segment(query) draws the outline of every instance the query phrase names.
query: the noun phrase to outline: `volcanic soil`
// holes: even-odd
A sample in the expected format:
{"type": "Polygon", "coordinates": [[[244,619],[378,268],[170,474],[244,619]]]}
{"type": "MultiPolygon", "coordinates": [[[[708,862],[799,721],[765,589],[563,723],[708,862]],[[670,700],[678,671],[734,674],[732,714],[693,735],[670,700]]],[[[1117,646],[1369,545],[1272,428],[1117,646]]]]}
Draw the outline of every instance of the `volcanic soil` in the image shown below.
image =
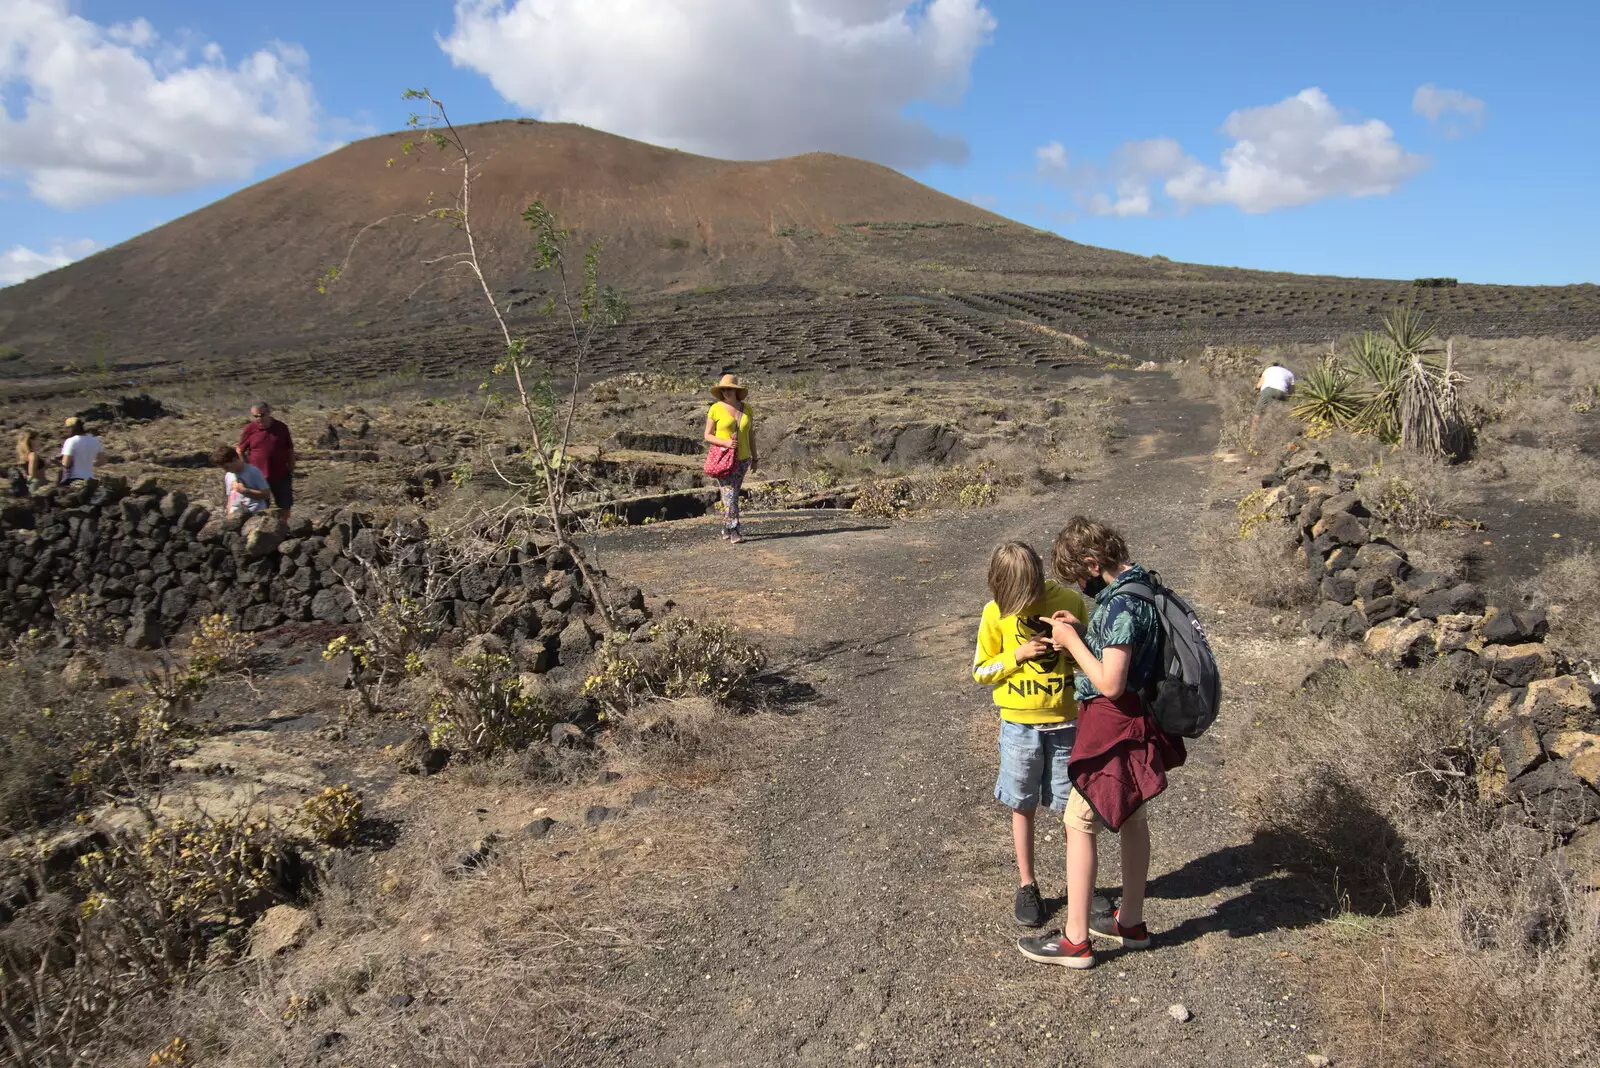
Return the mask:
{"type": "MultiPolygon", "coordinates": [[[[813,680],[821,697],[803,710],[804,729],[783,743],[731,817],[744,858],[719,877],[714,892],[688,903],[654,948],[605,982],[646,1013],[590,1035],[589,1059],[616,1064],[1293,1064],[1319,1045],[1298,991],[1296,928],[1324,917],[1313,891],[1262,863],[1223,777],[1232,725],[1227,709],[1153,808],[1154,857],[1148,915],[1157,940],[1150,952],[1106,952],[1098,969],[1082,974],[1033,964],[1017,953],[1007,812],[993,800],[995,714],[968,674],[989,549],[1012,536],[1044,548],[1067,516],[1079,512],[1110,518],[1125,530],[1137,556],[1181,588],[1189,577],[1193,543],[1206,502],[1217,412],[1206,404],[1174,402],[1166,375],[1147,375],[1130,382],[1130,452],[1110,478],[1070,484],[982,514],[876,525],[854,516],[753,516],[744,546],[724,546],[702,521],[617,533],[602,543],[605,565],[703,615],[729,619],[762,635],[779,671],[813,680]]],[[[1042,890],[1060,908],[1064,882],[1062,829],[1041,819],[1038,866],[1042,890]]],[[[1101,895],[1116,898],[1116,839],[1107,836],[1101,859],[1101,895]]]]}

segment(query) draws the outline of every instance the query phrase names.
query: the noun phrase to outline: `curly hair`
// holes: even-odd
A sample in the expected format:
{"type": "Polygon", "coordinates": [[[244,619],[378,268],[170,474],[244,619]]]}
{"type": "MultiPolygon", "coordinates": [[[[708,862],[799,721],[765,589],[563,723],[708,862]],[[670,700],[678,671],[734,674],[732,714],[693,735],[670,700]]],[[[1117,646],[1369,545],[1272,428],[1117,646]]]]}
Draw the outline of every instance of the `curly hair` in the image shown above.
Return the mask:
{"type": "Polygon", "coordinates": [[[1118,531],[1107,525],[1080,515],[1072,517],[1057,535],[1052,550],[1052,566],[1057,576],[1066,581],[1080,584],[1091,577],[1091,570],[1085,560],[1092,557],[1098,564],[1100,570],[1113,569],[1130,561],[1125,539],[1118,531]]]}

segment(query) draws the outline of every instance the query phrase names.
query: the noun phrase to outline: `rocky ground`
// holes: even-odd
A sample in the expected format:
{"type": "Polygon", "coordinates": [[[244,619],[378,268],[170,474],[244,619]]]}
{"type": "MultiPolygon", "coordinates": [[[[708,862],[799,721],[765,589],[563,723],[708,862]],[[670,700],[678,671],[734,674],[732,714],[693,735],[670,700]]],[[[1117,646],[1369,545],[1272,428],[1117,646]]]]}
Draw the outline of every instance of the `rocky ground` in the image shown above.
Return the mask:
{"type": "MultiPolygon", "coordinates": [[[[19,587],[48,574],[71,586],[74,545],[104,537],[128,574],[72,585],[104,600],[139,599],[164,634],[219,607],[237,609],[266,638],[254,674],[218,687],[200,709],[207,735],[179,749],[168,801],[195,811],[295,811],[305,795],[348,781],[367,796],[367,829],[325,875],[320,897],[265,924],[248,963],[182,1001],[169,1027],[234,1065],[342,1063],[623,1063],[1312,1065],[1339,1047],[1317,993],[1329,923],[1341,907],[1328,886],[1290,872],[1244,812],[1230,760],[1261,709],[1347,640],[1373,631],[1378,655],[1405,661],[1392,638],[1446,652],[1445,630],[1476,658],[1544,634],[1500,571],[1593,544],[1594,525],[1552,485],[1533,511],[1492,481],[1482,496],[1506,506],[1454,541],[1483,544],[1473,571],[1382,587],[1374,522],[1347,485],[1307,514],[1317,471],[1248,468],[1214,449],[1235,413],[1180,396],[1168,374],[1093,371],[991,389],[968,380],[882,381],[849,396],[860,417],[842,421],[830,385],[773,391],[777,475],[809,490],[981,458],[1024,471],[994,505],[885,520],[846,510],[781,510],[782,492],[756,496],[740,547],[718,541],[713,517],[601,532],[591,561],[681,613],[738,625],[767,645],[772,683],[790,697],[776,714],[720,722],[727,741],[715,759],[672,765],[631,743],[583,753],[556,743],[504,768],[451,763],[414,741],[421,706],[378,717],[356,714],[344,663],[322,664],[320,648],[358,622],[343,592],[360,523],[341,513],[301,521],[290,537],[218,525],[199,503],[133,478],[105,498],[31,502],[7,553],[19,587]],[[1323,600],[1308,637],[1299,610],[1239,612],[1222,597],[1200,598],[1229,683],[1229,704],[1153,810],[1152,950],[1111,954],[1086,975],[1032,964],[1017,954],[1010,904],[1014,880],[1005,810],[993,801],[995,714],[967,672],[991,545],[1012,536],[1044,548],[1071,513],[1105,516],[1124,529],[1137,556],[1182,590],[1207,588],[1197,548],[1217,523],[1237,529],[1235,504],[1263,473],[1287,484],[1256,506],[1305,523],[1323,600]],[[495,1009],[481,988],[489,978],[528,1005],[495,1009]],[[1423,607],[1426,629],[1385,617],[1423,607]]],[[[573,690],[595,642],[567,562],[522,545],[475,564],[475,590],[451,588],[451,621],[489,617],[509,645],[544,658],[544,685],[573,690]]],[[[319,424],[314,464],[378,471],[369,449],[396,473],[458,466],[511,433],[453,409],[344,404],[319,424]]],[[[702,408],[696,385],[627,377],[600,389],[586,464],[617,464],[616,487],[655,466],[641,496],[673,488],[694,437],[671,428],[702,408]]],[[[228,422],[191,416],[139,424],[140,455],[172,448],[173,426],[198,439],[228,422]]],[[[1062,904],[1061,830],[1041,824],[1040,884],[1062,904]]],[[[1510,740],[1501,786],[1541,767],[1510,740]]],[[[1102,855],[1102,895],[1117,895],[1115,842],[1102,855]]],[[[1568,795],[1593,754],[1561,754],[1568,795]]],[[[153,653],[123,652],[126,677],[157,663],[153,653]]],[[[1527,650],[1517,667],[1544,673],[1547,656],[1527,650]]],[[[1587,428],[1563,399],[1562,427],[1587,428]]],[[[26,624],[13,596],[6,621],[26,624]]]]}

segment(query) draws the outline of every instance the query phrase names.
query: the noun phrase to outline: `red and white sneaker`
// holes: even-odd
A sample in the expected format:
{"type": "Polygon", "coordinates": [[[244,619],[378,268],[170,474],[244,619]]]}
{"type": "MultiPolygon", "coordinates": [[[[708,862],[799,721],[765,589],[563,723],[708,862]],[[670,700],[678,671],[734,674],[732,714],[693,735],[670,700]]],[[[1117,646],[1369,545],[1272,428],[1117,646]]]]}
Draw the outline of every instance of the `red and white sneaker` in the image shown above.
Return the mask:
{"type": "Polygon", "coordinates": [[[1092,946],[1087,940],[1082,943],[1073,943],[1059,931],[1052,931],[1044,935],[1019,938],[1017,945],[1023,955],[1034,961],[1077,969],[1088,969],[1095,967],[1096,959],[1092,946]]]}
{"type": "Polygon", "coordinates": [[[1124,927],[1120,921],[1120,909],[1109,917],[1103,916],[1092,918],[1089,925],[1089,932],[1091,936],[1116,942],[1124,948],[1132,950],[1149,948],[1151,941],[1147,925],[1142,922],[1132,927],[1124,927]]]}

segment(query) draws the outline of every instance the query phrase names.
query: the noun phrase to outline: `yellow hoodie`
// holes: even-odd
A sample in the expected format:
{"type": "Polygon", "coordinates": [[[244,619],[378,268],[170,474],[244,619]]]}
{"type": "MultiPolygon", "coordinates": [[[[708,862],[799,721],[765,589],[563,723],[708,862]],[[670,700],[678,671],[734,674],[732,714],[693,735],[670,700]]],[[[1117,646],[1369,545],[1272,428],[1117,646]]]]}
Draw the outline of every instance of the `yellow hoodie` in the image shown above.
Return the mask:
{"type": "Polygon", "coordinates": [[[1079,712],[1073,694],[1074,663],[1069,653],[1054,650],[1039,658],[1018,664],[1015,657],[1016,649],[1041,633],[1027,626],[1025,619],[1065,610],[1084,621],[1088,614],[1083,598],[1076,590],[1046,579],[1044,597],[1015,615],[1001,616],[997,603],[990,601],[983,610],[973,668],[974,681],[992,686],[993,697],[1003,720],[1030,725],[1051,725],[1073,721],[1079,712]]]}

